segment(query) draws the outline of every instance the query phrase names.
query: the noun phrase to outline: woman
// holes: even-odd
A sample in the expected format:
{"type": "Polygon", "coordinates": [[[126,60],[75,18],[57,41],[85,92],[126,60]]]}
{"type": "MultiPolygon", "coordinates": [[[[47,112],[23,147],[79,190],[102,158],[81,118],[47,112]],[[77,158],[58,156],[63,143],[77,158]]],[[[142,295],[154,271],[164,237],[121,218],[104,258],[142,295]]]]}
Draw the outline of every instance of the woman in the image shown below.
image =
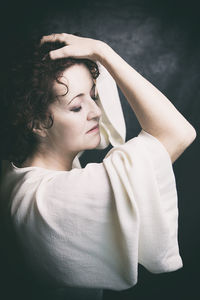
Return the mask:
{"type": "MultiPolygon", "coordinates": [[[[17,113],[11,113],[12,127],[5,127],[12,137],[7,144],[15,142],[16,148],[11,150],[7,158],[12,162],[11,169],[2,183],[1,192],[4,205],[10,218],[22,251],[31,269],[42,282],[56,287],[66,287],[123,290],[136,284],[138,262],[154,273],[174,271],[183,266],[179,251],[177,237],[178,214],[177,209],[177,196],[172,164],[195,139],[196,133],[191,124],[183,117],[166,97],[129,65],[107,43],[97,40],[63,33],[44,36],[26,70],[30,80],[18,80],[17,101],[7,104],[7,110],[17,106],[17,113]],[[102,163],[90,163],[84,168],[73,168],[73,161],[79,152],[98,147],[100,140],[101,111],[96,100],[95,80],[98,76],[97,62],[101,63],[110,73],[120,88],[134,112],[142,128],[139,135],[120,146],[112,148],[107,154],[102,163]],[[21,133],[16,138],[16,128],[21,129],[21,133]]],[[[12,98],[8,93],[6,101],[12,98]]]]}

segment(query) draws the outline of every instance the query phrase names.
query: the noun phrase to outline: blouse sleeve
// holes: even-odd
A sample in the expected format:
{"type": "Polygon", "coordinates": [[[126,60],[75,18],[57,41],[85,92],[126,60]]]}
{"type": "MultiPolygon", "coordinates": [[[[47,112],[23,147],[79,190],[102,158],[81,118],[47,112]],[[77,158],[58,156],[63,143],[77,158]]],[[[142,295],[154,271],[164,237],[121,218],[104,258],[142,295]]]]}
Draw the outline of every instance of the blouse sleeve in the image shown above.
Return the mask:
{"type": "Polygon", "coordinates": [[[31,254],[32,258],[31,263],[41,276],[47,277],[55,283],[62,286],[93,288],[103,288],[115,290],[127,289],[137,283],[138,262],[151,272],[157,273],[173,271],[182,267],[182,261],[179,252],[177,237],[178,214],[176,185],[170,157],[162,144],[154,137],[142,130],[139,135],[120,146],[112,148],[107,154],[102,163],[89,163],[84,169],[74,169],[69,172],[62,171],[43,180],[36,192],[34,203],[28,211],[29,216],[24,218],[23,240],[26,244],[27,255],[31,254]]]}
{"type": "Polygon", "coordinates": [[[104,162],[105,166],[110,178],[115,195],[116,203],[119,203],[118,210],[118,215],[122,230],[124,234],[128,233],[127,242],[130,237],[130,229],[126,228],[129,219],[130,223],[129,226],[136,229],[132,231],[136,234],[135,239],[137,246],[134,251],[136,257],[138,253],[138,262],[150,271],[154,273],[173,271],[183,266],[179,253],[178,240],[178,209],[177,194],[175,178],[170,157],[167,151],[161,142],[153,136],[142,130],[137,137],[130,140],[121,147],[111,150],[104,162]],[[126,199],[127,205],[120,206],[121,202],[120,199],[126,199]],[[125,215],[130,218],[126,218],[127,222],[123,222],[125,215]],[[125,209],[123,215],[123,208],[125,209]]]}

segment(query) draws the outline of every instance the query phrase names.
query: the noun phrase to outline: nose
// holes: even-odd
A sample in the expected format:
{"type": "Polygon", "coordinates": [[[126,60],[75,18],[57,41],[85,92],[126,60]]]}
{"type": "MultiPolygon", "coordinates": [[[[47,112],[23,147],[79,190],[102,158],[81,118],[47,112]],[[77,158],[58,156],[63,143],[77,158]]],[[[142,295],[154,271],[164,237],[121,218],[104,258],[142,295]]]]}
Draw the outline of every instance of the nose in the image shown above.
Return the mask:
{"type": "Polygon", "coordinates": [[[90,120],[94,118],[100,119],[98,118],[100,118],[102,114],[101,110],[94,100],[92,98],[92,101],[89,101],[89,109],[87,117],[88,120],[90,120]]]}

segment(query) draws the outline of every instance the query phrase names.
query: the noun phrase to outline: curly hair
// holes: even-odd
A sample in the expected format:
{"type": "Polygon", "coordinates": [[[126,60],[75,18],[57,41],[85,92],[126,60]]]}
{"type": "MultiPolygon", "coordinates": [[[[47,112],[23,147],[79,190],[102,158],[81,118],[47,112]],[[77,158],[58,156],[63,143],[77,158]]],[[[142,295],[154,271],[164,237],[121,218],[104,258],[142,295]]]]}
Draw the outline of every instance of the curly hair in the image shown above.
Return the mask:
{"type": "Polygon", "coordinates": [[[56,96],[53,91],[53,82],[56,81],[60,83],[59,78],[64,70],[75,64],[82,63],[86,65],[95,80],[99,75],[99,69],[95,62],[88,59],[76,59],[72,57],[54,60],[51,60],[48,55],[49,51],[63,47],[66,44],[59,42],[47,42],[41,45],[38,40],[31,45],[31,47],[27,46],[28,50],[15,60],[15,65],[9,68],[8,76],[4,85],[0,105],[0,138],[2,142],[0,148],[0,159],[7,160],[16,164],[21,164],[38,149],[40,142],[36,133],[32,132],[36,121],[42,122],[44,128],[50,128],[53,124],[53,118],[48,112],[49,105],[56,100],[56,96]]]}

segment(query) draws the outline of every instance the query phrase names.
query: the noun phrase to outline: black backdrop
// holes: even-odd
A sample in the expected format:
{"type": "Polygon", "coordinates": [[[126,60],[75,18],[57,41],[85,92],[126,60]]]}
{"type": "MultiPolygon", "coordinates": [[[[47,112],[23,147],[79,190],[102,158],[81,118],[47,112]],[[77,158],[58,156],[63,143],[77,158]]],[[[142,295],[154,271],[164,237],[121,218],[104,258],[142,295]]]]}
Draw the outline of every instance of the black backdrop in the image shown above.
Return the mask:
{"type": "MultiPolygon", "coordinates": [[[[162,299],[199,299],[198,287],[199,279],[198,271],[200,266],[199,259],[200,248],[199,233],[199,212],[200,208],[198,190],[200,161],[199,156],[199,135],[200,91],[199,77],[200,59],[200,31],[198,2],[192,1],[149,1],[145,0],[137,1],[132,0],[106,1],[69,1],[38,1],[22,3],[16,2],[8,2],[1,7],[1,17],[0,21],[1,29],[1,73],[6,72],[7,59],[15,52],[18,42],[30,35],[45,34],[60,32],[73,33],[77,31],[88,37],[99,39],[106,42],[131,65],[164,93],[197,130],[197,137],[194,142],[173,165],[176,178],[179,201],[179,238],[180,252],[183,259],[184,267],[178,271],[165,274],[155,275],[148,272],[143,267],[139,266],[139,280],[137,285],[127,291],[117,292],[104,290],[104,299],[162,299]]],[[[21,299],[16,290],[17,285],[23,286],[23,279],[19,277],[17,271],[10,270],[10,257],[4,253],[1,257],[1,282],[0,295],[4,299],[21,299]],[[11,279],[11,273],[15,275],[15,286],[11,279]]],[[[127,101],[118,88],[127,127],[127,140],[140,132],[140,126],[127,101]]],[[[86,151],[81,159],[82,167],[90,161],[100,162],[110,147],[103,151],[94,150],[86,151]]]]}

